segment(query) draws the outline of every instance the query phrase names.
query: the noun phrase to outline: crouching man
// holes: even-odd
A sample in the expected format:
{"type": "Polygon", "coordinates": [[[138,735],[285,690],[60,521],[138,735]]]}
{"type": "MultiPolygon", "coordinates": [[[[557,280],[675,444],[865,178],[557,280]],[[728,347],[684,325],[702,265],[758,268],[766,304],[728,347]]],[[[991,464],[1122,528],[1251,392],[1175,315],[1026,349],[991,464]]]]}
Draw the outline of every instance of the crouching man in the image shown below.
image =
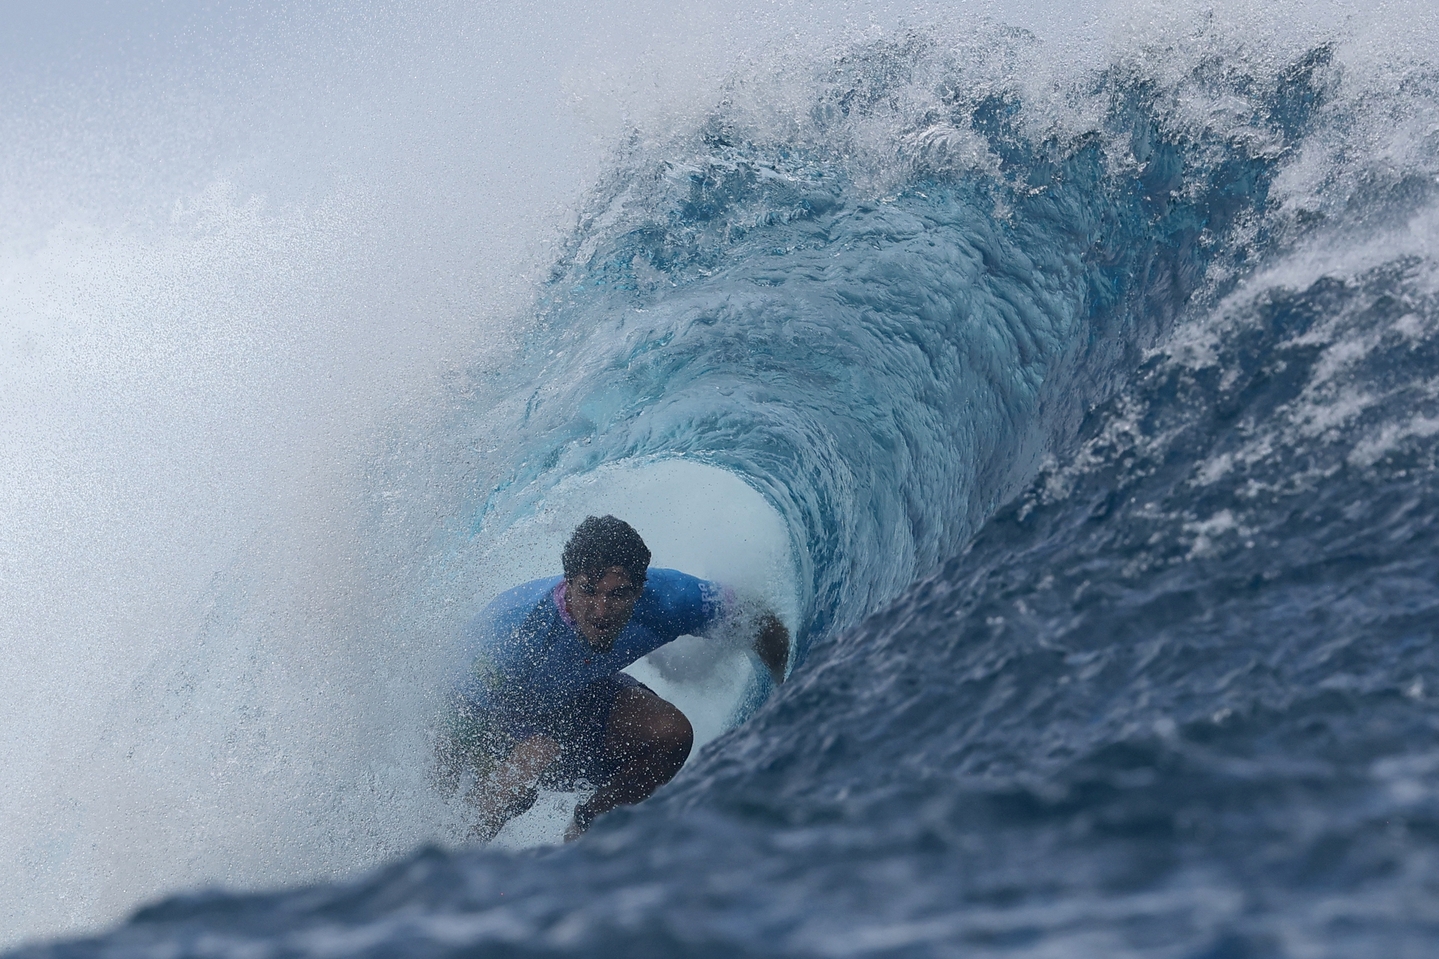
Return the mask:
{"type": "MultiPolygon", "coordinates": [[[[534,581],[514,588],[495,599],[469,625],[465,634],[475,660],[460,689],[454,726],[441,747],[441,767],[456,778],[472,773],[476,779],[468,797],[478,816],[473,835],[486,841],[535,802],[538,784],[566,790],[585,780],[596,790],[575,812],[565,837],[574,840],[597,817],[617,806],[640,802],[673,777],[686,761],[693,743],[693,728],[680,710],[620,670],[681,635],[702,635],[725,614],[725,589],[675,570],[649,567],[650,552],[634,528],[612,516],[590,517],[577,527],[562,554],[563,576],[534,581]]],[[[789,632],[772,612],[758,617],[754,649],[777,683],[783,680],[789,649],[789,632]]]]}

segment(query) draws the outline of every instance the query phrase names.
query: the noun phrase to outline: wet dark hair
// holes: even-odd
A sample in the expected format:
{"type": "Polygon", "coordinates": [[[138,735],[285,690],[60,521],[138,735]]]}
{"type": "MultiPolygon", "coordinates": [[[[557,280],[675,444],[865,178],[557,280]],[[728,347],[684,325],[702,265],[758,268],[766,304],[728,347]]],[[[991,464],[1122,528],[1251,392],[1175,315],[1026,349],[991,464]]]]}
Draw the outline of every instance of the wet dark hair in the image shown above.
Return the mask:
{"type": "Polygon", "coordinates": [[[627,523],[611,515],[601,517],[589,516],[576,529],[563,550],[562,563],[565,579],[572,579],[579,575],[593,576],[617,566],[625,570],[635,586],[644,583],[651,556],[650,551],[636,530],[627,523]]]}

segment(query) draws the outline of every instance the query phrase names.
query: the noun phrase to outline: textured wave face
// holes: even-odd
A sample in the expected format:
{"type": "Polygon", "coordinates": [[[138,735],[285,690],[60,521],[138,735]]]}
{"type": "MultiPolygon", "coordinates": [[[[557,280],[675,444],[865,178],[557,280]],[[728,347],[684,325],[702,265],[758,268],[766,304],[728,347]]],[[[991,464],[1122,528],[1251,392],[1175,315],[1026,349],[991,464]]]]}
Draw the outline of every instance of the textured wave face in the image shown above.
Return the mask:
{"type": "Polygon", "coordinates": [[[1191,956],[1424,956],[1432,948],[1439,812],[1436,489],[1439,76],[1429,64],[1350,65],[1329,45],[1280,56],[1205,30],[1093,71],[1045,69],[1047,50],[1024,34],[995,30],[957,46],[942,32],[915,32],[734,89],[698,129],[632,146],[593,195],[511,363],[467,375],[444,432],[470,453],[461,469],[393,468],[385,483],[451,481],[455,519],[432,538],[418,608],[464,577],[474,545],[531,516],[564,481],[614,463],[681,457],[728,470],[767,497],[790,535],[803,657],[791,680],[648,803],[607,816],[577,845],[516,856],[481,850],[425,851],[355,883],[265,896],[191,895],[150,908],[104,940],[26,950],[21,955],[1191,956]]]}

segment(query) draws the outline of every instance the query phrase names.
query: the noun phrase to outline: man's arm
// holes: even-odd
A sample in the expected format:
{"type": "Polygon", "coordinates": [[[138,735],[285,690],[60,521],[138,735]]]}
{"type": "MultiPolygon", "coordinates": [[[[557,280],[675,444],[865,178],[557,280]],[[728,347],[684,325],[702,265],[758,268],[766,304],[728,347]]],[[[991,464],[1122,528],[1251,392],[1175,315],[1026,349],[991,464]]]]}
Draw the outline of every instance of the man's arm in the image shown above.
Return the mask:
{"type": "MultiPolygon", "coordinates": [[[[735,592],[715,583],[673,570],[653,567],[649,570],[645,594],[636,614],[651,617],[655,629],[671,639],[684,634],[703,635],[727,614],[738,611],[745,618],[752,607],[736,606],[735,592]]],[[[776,682],[783,681],[789,653],[789,630],[771,610],[750,621],[757,627],[753,648],[776,682]]]]}
{"type": "Polygon", "coordinates": [[[768,668],[776,685],[783,682],[789,654],[789,631],[774,613],[765,613],[759,620],[759,627],[753,648],[763,664],[768,668]]]}

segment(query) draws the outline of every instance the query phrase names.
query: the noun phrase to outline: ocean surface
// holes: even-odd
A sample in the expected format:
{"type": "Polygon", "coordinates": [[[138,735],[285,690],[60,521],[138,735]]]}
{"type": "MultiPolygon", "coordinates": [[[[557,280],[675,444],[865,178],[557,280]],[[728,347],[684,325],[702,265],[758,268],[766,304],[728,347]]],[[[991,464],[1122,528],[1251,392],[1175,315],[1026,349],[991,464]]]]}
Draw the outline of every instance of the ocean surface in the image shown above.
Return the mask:
{"type": "MultiPolygon", "coordinates": [[[[641,118],[603,149],[568,226],[535,256],[544,268],[488,314],[425,292],[425,269],[382,282],[338,215],[284,230],[228,194],[173,212],[175,278],[203,271],[212,307],[238,295],[253,312],[195,337],[313,357],[352,328],[334,317],[318,332],[283,321],[347,282],[382,314],[409,289],[446,322],[442,365],[376,402],[338,465],[298,455],[334,435],[332,419],[289,437],[283,464],[240,489],[224,478],[264,444],[242,445],[213,461],[195,501],[153,507],[178,529],[224,509],[247,519],[181,556],[194,583],[158,606],[116,604],[102,673],[69,672],[47,735],[4,713],[21,782],[7,787],[7,928],[15,959],[431,956],[1232,958],[1431,957],[1439,937],[1439,52],[1424,20],[1380,22],[1405,43],[1370,44],[1346,25],[1255,33],[1202,13],[1137,27],[1093,56],[998,19],[916,21],[764,57],[724,77],[696,109],[641,118]],[[646,666],[692,695],[706,743],[672,784],[565,847],[515,836],[504,849],[466,845],[462,808],[436,791],[425,760],[453,657],[446,640],[485,597],[552,566],[572,520],[596,505],[632,516],[666,562],[734,581],[790,619],[798,642],[790,681],[771,690],[737,647],[646,666]],[[251,268],[224,272],[234,250],[272,265],[254,293],[251,268]]],[[[286,416],[246,386],[217,391],[213,377],[165,401],[243,405],[248,424],[286,416]]],[[[18,570],[52,555],[38,535],[7,539],[0,567],[18,570]]],[[[12,684],[51,666],[9,632],[12,684]]],[[[148,380],[128,366],[106,396],[148,395],[148,380]]],[[[274,391],[333,375],[316,359],[274,391]]],[[[201,449],[225,423],[185,421],[201,449]]],[[[392,222],[365,192],[361,225],[392,222]]],[[[103,259],[129,285],[125,255],[103,259]]],[[[169,333],[142,342],[163,358],[169,333]]]]}

